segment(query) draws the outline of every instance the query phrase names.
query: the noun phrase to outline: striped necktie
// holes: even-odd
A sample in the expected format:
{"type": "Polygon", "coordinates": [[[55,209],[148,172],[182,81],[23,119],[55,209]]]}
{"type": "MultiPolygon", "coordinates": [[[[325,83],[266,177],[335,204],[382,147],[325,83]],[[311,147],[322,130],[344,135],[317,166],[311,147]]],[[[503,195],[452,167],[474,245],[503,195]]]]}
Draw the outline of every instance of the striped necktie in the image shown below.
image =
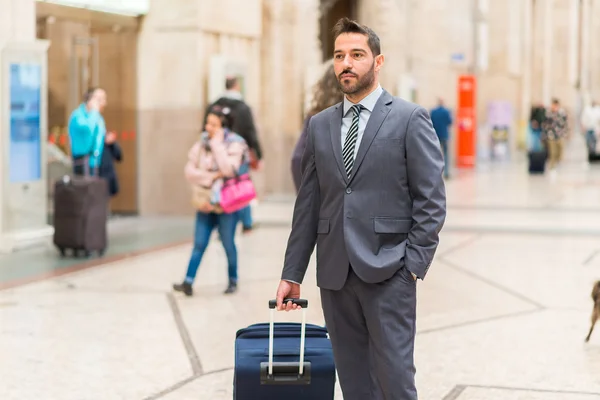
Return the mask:
{"type": "Polygon", "coordinates": [[[350,177],[352,170],[354,162],[354,154],[357,140],[358,136],[358,127],[360,112],[364,107],[360,104],[352,106],[353,116],[351,125],[345,139],[342,155],[344,164],[348,177],[350,177]]]}

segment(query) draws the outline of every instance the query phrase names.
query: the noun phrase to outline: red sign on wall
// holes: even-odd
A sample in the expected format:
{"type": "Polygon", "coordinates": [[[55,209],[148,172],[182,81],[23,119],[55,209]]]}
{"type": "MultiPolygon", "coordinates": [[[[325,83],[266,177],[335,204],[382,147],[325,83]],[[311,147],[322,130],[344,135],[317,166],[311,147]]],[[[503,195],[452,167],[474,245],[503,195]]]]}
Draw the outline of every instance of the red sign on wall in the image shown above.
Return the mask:
{"type": "Polygon", "coordinates": [[[471,75],[459,76],[458,83],[458,95],[456,120],[457,130],[457,167],[467,167],[471,168],[475,166],[476,152],[476,136],[477,132],[476,109],[476,78],[471,75]]]}

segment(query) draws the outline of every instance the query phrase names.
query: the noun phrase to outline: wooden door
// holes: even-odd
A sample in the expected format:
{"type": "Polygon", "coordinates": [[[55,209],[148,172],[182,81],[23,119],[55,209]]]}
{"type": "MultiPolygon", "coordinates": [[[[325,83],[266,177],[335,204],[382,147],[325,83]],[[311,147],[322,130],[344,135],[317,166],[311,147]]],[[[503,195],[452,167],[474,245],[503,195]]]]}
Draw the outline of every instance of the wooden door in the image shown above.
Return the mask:
{"type": "Polygon", "coordinates": [[[94,33],[94,37],[98,39],[99,49],[99,86],[106,90],[108,100],[104,115],[108,131],[115,131],[118,136],[118,141],[123,153],[123,159],[121,163],[117,163],[116,166],[120,189],[119,194],[112,199],[111,208],[114,213],[125,214],[132,214],[137,213],[137,147],[136,116],[137,112],[136,95],[136,59],[137,33],[129,31],[121,32],[105,32],[94,33]]]}

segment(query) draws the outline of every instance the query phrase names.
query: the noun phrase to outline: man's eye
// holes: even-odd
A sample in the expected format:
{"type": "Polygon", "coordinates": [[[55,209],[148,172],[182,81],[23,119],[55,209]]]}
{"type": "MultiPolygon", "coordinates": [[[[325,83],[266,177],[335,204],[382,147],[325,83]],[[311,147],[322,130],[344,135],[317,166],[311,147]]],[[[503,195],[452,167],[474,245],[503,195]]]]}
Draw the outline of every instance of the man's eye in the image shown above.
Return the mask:
{"type": "Polygon", "coordinates": [[[361,53],[358,53],[354,54],[355,59],[356,58],[360,58],[363,57],[363,54],[361,53]]]}

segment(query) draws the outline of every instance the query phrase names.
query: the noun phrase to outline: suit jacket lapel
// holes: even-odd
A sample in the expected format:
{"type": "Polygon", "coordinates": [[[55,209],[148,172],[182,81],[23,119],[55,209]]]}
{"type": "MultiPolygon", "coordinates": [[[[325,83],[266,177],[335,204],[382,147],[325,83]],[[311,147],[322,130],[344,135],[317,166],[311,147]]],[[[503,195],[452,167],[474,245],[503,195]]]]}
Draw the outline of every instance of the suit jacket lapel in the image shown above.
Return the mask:
{"type": "Polygon", "coordinates": [[[333,113],[330,122],[330,135],[333,147],[333,151],[338,168],[343,179],[346,184],[348,180],[345,168],[343,162],[342,156],[341,133],[342,122],[343,112],[343,103],[338,104],[336,109],[333,113]]]}
{"type": "Polygon", "coordinates": [[[391,109],[390,105],[393,99],[391,95],[386,91],[384,90],[377,102],[370,117],[364,132],[358,151],[352,170],[351,176],[348,183],[351,182],[356,175],[359,168],[364,158],[379,130],[381,126],[391,109]]]}

